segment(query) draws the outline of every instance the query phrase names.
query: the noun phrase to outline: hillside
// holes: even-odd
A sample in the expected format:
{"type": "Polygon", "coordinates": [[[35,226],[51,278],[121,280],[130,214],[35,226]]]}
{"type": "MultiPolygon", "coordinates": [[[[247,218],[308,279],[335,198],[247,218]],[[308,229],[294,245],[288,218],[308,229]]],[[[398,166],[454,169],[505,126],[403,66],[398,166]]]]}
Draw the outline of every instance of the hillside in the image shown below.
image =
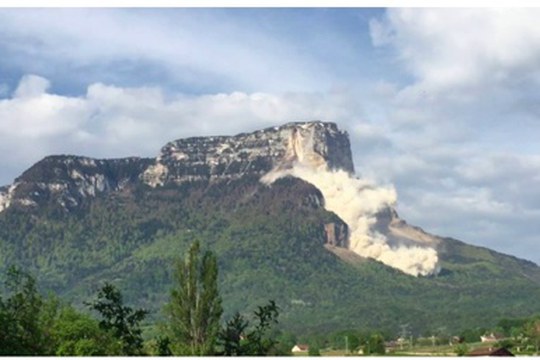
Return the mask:
{"type": "Polygon", "coordinates": [[[314,123],[298,130],[296,124],[233,137],[195,138],[169,143],[157,159],[138,159],[98,160],[69,156],[50,157],[35,165],[3,190],[3,210],[0,214],[0,265],[3,269],[12,264],[19,264],[36,274],[43,290],[52,289],[79,306],[105,280],[112,281],[124,291],[129,302],[152,309],[155,318],[168,295],[171,264],[196,239],[217,253],[220,267],[220,289],[224,300],[225,318],[236,311],[246,312],[269,299],[275,299],[281,308],[280,326],[293,331],[325,331],[348,328],[396,330],[399,325],[408,323],[415,333],[428,333],[444,327],[449,332],[469,327],[494,325],[500,317],[524,316],[540,312],[540,267],[530,262],[451,239],[434,236],[408,225],[390,208],[386,207],[377,213],[375,227],[391,241],[412,242],[436,247],[440,271],[427,276],[414,276],[350,250],[350,228],[335,213],[325,210],[325,199],[321,190],[300,179],[285,175],[269,185],[260,182],[260,177],[277,167],[285,170],[301,158],[317,163],[319,153],[331,168],[353,170],[348,138],[332,124],[314,123]],[[306,131],[311,140],[291,152],[290,139],[282,135],[285,130],[293,133],[306,131]]]}

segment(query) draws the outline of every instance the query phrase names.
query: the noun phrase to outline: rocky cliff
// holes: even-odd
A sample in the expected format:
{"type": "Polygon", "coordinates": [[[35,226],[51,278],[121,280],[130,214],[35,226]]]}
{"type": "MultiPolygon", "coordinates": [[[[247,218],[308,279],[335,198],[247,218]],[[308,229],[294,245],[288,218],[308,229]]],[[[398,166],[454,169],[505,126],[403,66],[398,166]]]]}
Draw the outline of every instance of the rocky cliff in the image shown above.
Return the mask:
{"type": "Polygon", "coordinates": [[[137,182],[140,175],[148,166],[152,160],[134,157],[122,159],[97,160],[85,157],[62,155],[58,156],[48,156],[31,167],[15,180],[12,185],[0,189],[0,211],[12,206],[33,208],[50,203],[55,203],[67,210],[74,209],[83,203],[86,198],[93,198],[102,194],[121,190],[137,182]]]}
{"type": "Polygon", "coordinates": [[[291,124],[236,136],[182,139],[167,144],[157,158],[101,160],[72,156],[48,156],[23,173],[12,185],[0,188],[0,255],[0,273],[12,265],[18,265],[36,275],[41,289],[55,291],[67,302],[81,306],[104,281],[116,284],[126,296],[126,303],[150,309],[156,314],[169,297],[172,281],[170,274],[175,260],[196,240],[216,253],[219,262],[220,284],[226,318],[272,299],[280,305],[280,324],[293,331],[357,328],[370,329],[394,329],[407,322],[419,334],[444,325],[451,333],[478,326],[493,327],[499,318],[524,317],[540,312],[540,268],[532,263],[454,240],[431,235],[401,220],[393,208],[394,193],[392,188],[369,183],[354,176],[347,135],[333,124],[314,122],[291,124]],[[260,181],[269,172],[277,175],[270,186],[260,181]]]}
{"type": "Polygon", "coordinates": [[[142,181],[153,187],[170,183],[179,184],[186,181],[205,180],[235,179],[245,175],[254,175],[261,176],[276,168],[290,167],[296,161],[308,162],[318,165],[326,163],[329,169],[341,169],[354,174],[354,170],[348,134],[338,129],[335,123],[310,122],[306,123],[291,123],[278,127],[269,128],[250,133],[233,136],[199,137],[178,140],[168,143],[154,162],[142,175],[142,181]]]}
{"type": "Polygon", "coordinates": [[[138,184],[154,187],[193,181],[215,181],[237,179],[246,175],[261,176],[273,169],[290,167],[296,161],[310,162],[318,165],[326,163],[329,169],[341,169],[354,174],[353,165],[348,134],[338,129],[337,124],[320,122],[305,122],[303,123],[290,123],[282,126],[231,136],[198,137],[176,140],[165,145],[156,159],[148,159],[135,157],[122,159],[104,159],[100,160],[76,156],[49,156],[37,163],[26,171],[11,185],[0,188],[0,212],[11,206],[35,208],[41,204],[55,203],[67,210],[75,209],[87,199],[103,194],[119,191],[138,184]]]}
{"type": "MultiPolygon", "coordinates": [[[[348,133],[338,129],[336,123],[314,122],[292,123],[234,136],[195,137],[173,141],[165,145],[155,159],[133,158],[100,160],[75,156],[49,156],[37,163],[26,171],[10,186],[0,188],[0,211],[12,207],[38,211],[42,206],[52,206],[68,212],[80,209],[92,199],[112,193],[125,192],[129,193],[138,188],[155,189],[165,187],[175,187],[196,182],[207,188],[213,184],[238,180],[244,178],[257,178],[269,186],[278,178],[290,176],[302,179],[319,189],[322,194],[315,203],[339,216],[341,221],[324,225],[324,236],[328,246],[349,249],[359,255],[376,259],[413,275],[428,275],[439,271],[436,250],[441,240],[403,222],[392,207],[395,201],[395,190],[375,186],[355,177],[348,133]]],[[[302,201],[300,193],[294,196],[302,201]]]]}

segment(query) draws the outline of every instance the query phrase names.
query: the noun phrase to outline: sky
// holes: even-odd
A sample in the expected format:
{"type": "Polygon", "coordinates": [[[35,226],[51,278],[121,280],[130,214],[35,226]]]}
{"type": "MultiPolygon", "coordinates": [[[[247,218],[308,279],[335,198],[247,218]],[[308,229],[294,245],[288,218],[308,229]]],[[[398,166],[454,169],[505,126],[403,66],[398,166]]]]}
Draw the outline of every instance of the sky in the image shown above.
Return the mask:
{"type": "Polygon", "coordinates": [[[0,9],[0,184],[8,185],[29,166],[49,154],[74,154],[102,158],[133,156],[155,157],[166,142],[188,136],[231,135],[295,121],[323,120],[335,122],[350,135],[357,175],[385,185],[393,184],[398,194],[397,212],[408,222],[436,235],[451,237],[540,263],[540,141],[540,8],[507,8],[333,8],[188,8],[0,9]]]}

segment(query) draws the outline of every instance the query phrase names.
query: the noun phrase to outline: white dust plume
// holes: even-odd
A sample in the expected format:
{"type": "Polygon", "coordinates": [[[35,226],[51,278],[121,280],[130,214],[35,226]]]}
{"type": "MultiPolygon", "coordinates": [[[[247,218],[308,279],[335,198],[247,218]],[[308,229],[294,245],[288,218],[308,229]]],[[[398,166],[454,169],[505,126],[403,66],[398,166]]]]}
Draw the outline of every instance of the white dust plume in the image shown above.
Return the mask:
{"type": "Polygon", "coordinates": [[[438,270],[438,255],[434,248],[420,246],[409,246],[402,244],[390,244],[386,237],[372,228],[376,221],[376,213],[396,203],[397,196],[394,188],[377,186],[366,180],[353,177],[343,170],[333,171],[327,170],[326,162],[315,167],[313,163],[300,161],[302,157],[298,157],[295,165],[290,169],[272,171],[263,177],[260,181],[270,184],[279,178],[287,176],[294,176],[312,184],[322,192],[325,200],[325,209],[334,212],[349,226],[350,250],[362,256],[375,259],[385,264],[414,276],[435,274],[438,270]]]}

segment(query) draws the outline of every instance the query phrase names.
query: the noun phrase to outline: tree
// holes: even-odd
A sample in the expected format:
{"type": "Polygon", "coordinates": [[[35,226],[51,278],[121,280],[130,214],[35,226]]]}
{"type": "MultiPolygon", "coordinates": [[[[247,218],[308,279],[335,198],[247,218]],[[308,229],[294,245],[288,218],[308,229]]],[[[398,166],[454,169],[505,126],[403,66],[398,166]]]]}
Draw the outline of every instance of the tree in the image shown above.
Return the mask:
{"type": "Polygon", "coordinates": [[[457,344],[454,349],[454,353],[455,352],[457,356],[466,356],[469,351],[469,349],[466,343],[460,343],[462,344],[457,344]]]}
{"type": "Polygon", "coordinates": [[[122,355],[122,343],[108,332],[101,328],[98,321],[88,315],[80,313],[70,306],[66,306],[60,310],[60,313],[53,327],[53,337],[56,343],[55,355],[64,356],[89,356],[122,355]]]}
{"type": "Polygon", "coordinates": [[[266,335],[267,332],[273,324],[277,324],[277,319],[279,315],[279,309],[273,300],[270,300],[268,304],[263,306],[259,306],[254,313],[255,319],[257,323],[254,330],[250,332],[246,335],[246,355],[256,356],[257,355],[267,355],[271,349],[275,346],[276,340],[266,335]]]}
{"type": "Polygon", "coordinates": [[[278,353],[277,355],[292,355],[291,351],[295,344],[297,344],[297,338],[294,333],[290,332],[287,331],[283,332],[280,331],[276,338],[277,342],[276,347],[276,349],[278,353]]]}
{"type": "Polygon", "coordinates": [[[319,345],[317,341],[312,341],[308,343],[308,356],[320,356],[321,354],[319,345]]]}
{"type": "Polygon", "coordinates": [[[267,334],[273,325],[277,323],[277,319],[279,315],[279,309],[274,301],[270,300],[268,304],[263,306],[259,306],[254,313],[254,320],[256,324],[252,330],[246,331],[249,326],[249,321],[237,312],[232,319],[227,322],[225,326],[219,333],[218,338],[218,342],[223,349],[219,354],[229,356],[241,356],[246,355],[253,356],[270,355],[275,349],[277,341],[267,334]]]}
{"type": "Polygon", "coordinates": [[[156,340],[155,349],[156,347],[156,355],[161,356],[170,356],[173,354],[172,353],[170,349],[170,341],[168,337],[158,337],[156,340]]]}
{"type": "Polygon", "coordinates": [[[173,352],[178,355],[212,355],[220,326],[219,322],[223,311],[217,285],[218,270],[216,256],[210,251],[206,251],[200,259],[200,243],[196,240],[191,246],[184,261],[176,261],[174,278],[176,287],[171,291],[171,299],[165,310],[168,316],[167,331],[170,339],[173,352]]]}
{"type": "Polygon", "coordinates": [[[246,350],[241,341],[244,337],[245,331],[249,324],[249,322],[241,315],[237,311],[234,315],[232,319],[228,321],[218,335],[218,342],[223,348],[222,355],[229,356],[233,356],[248,355],[244,353],[246,350]]]}
{"type": "Polygon", "coordinates": [[[363,349],[363,353],[366,355],[375,354],[384,355],[385,353],[385,347],[383,335],[376,333],[370,336],[366,344],[363,349]]]}
{"type": "Polygon", "coordinates": [[[525,333],[529,338],[531,343],[534,347],[535,349],[535,354],[538,354],[539,350],[540,342],[540,317],[536,317],[527,322],[527,323],[524,327],[525,333]]]}
{"type": "Polygon", "coordinates": [[[113,336],[121,342],[123,355],[143,355],[143,341],[140,327],[140,323],[146,316],[148,312],[142,309],[134,310],[130,307],[123,305],[122,293],[111,284],[107,283],[98,291],[97,299],[92,302],[87,304],[90,308],[100,313],[102,319],[99,323],[99,326],[106,331],[110,331],[113,336]]]}
{"type": "Polygon", "coordinates": [[[7,278],[4,285],[5,291],[9,296],[4,300],[0,295],[0,355],[47,355],[47,348],[40,321],[40,316],[43,304],[43,299],[37,290],[34,278],[28,274],[15,267],[10,267],[7,272],[7,278]]]}

